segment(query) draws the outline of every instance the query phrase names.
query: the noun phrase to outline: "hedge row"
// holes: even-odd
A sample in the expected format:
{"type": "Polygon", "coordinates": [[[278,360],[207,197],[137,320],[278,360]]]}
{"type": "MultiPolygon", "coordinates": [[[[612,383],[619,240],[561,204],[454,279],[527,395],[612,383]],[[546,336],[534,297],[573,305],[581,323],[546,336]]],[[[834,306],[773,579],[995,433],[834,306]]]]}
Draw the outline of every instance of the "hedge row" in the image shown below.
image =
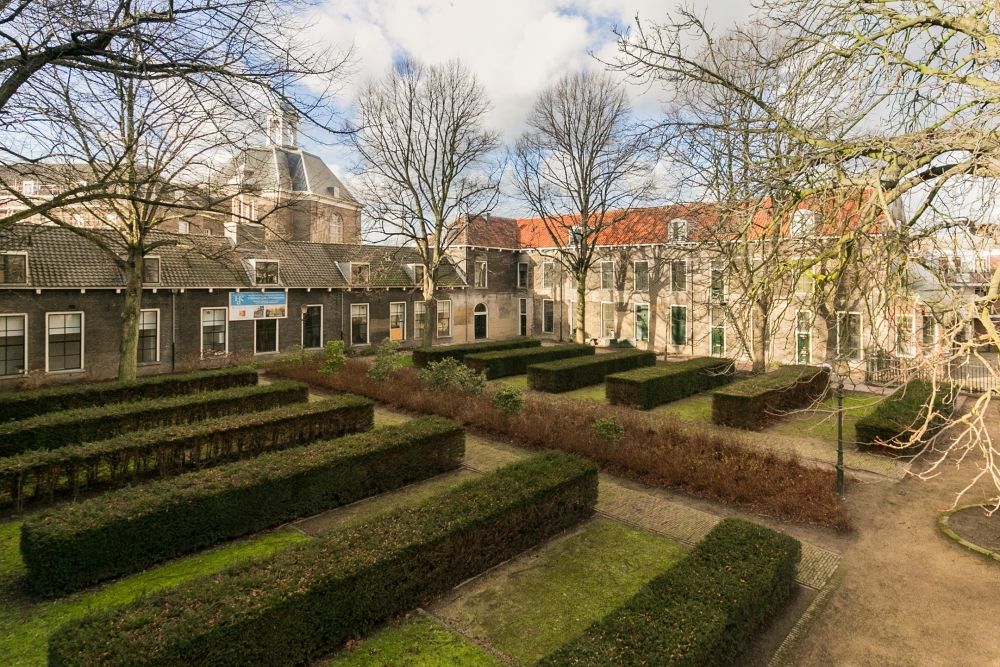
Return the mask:
{"type": "Polygon", "coordinates": [[[795,567],[800,558],[800,543],[791,537],[739,519],[726,519],[714,528],[684,560],[649,583],[621,607],[590,627],[581,635],[537,663],[538,667],[613,665],[617,666],[680,665],[695,667],[732,664],[741,652],[746,649],[755,632],[769,621],[789,597],[794,585],[795,567]]]}
{"type": "Polygon", "coordinates": [[[591,356],[595,355],[595,348],[589,345],[572,343],[568,344],[542,347],[538,348],[521,348],[509,350],[471,354],[465,356],[465,364],[475,370],[485,372],[488,380],[512,375],[526,374],[528,365],[564,359],[591,356]]]}
{"type": "Polygon", "coordinates": [[[406,610],[574,525],[592,514],[597,495],[597,469],[591,461],[550,451],[487,474],[414,505],[405,506],[354,525],[331,536],[291,548],[266,561],[237,566],[214,576],[197,579],[115,610],[67,624],[50,637],[49,664],[53,666],[132,665],[140,655],[144,665],[161,666],[196,663],[215,665],[299,665],[331,652],[393,614],[406,610]]]}
{"type": "Polygon", "coordinates": [[[134,431],[170,425],[185,424],[228,415],[259,411],[282,405],[307,401],[309,388],[302,383],[281,382],[269,385],[242,387],[143,401],[110,404],[41,415],[27,419],[0,424],[0,456],[9,456],[31,450],[52,449],[85,442],[99,440],[134,431]]]}
{"type": "Polygon", "coordinates": [[[609,375],[605,378],[606,396],[610,403],[630,406],[648,410],[658,405],[671,402],[729,383],[735,371],[735,365],[732,359],[709,357],[700,357],[689,360],[633,370],[609,375]]]}
{"type": "Polygon", "coordinates": [[[752,430],[760,430],[781,417],[784,412],[808,406],[823,395],[828,388],[829,372],[826,368],[803,365],[789,365],[769,373],[733,383],[713,392],[712,419],[714,423],[752,430]]]}
{"type": "Polygon", "coordinates": [[[951,413],[954,406],[954,392],[948,384],[935,385],[926,380],[911,380],[877,405],[872,412],[857,421],[855,427],[858,444],[864,447],[884,447],[888,450],[899,453],[918,448],[920,443],[908,443],[917,429],[924,426],[928,416],[928,408],[932,409],[929,425],[930,434],[934,433],[951,413]]]}
{"type": "Polygon", "coordinates": [[[464,431],[458,423],[438,417],[424,417],[413,421],[297,448],[264,454],[256,458],[108,494],[34,515],[22,524],[20,545],[30,587],[38,595],[59,595],[107,579],[145,569],[155,563],[231,539],[349,503],[457,468],[464,454],[464,431]]]}
{"type": "Polygon", "coordinates": [[[373,423],[373,402],[356,396],[344,395],[320,401],[290,405],[251,414],[237,415],[191,424],[136,432],[105,440],[51,450],[36,450],[0,460],[0,502],[14,505],[18,511],[29,501],[65,495],[75,496],[84,488],[129,482],[155,476],[165,478],[194,467],[204,467],[256,455],[262,452],[293,447],[321,439],[369,430],[373,423]]]}
{"type": "Polygon", "coordinates": [[[524,338],[517,338],[501,341],[493,341],[456,345],[448,345],[413,349],[412,356],[414,366],[423,367],[432,362],[438,362],[448,358],[454,358],[462,363],[466,355],[487,352],[521,348],[539,347],[541,343],[540,339],[524,338]]]}
{"type": "Polygon", "coordinates": [[[149,377],[134,380],[71,385],[33,390],[20,390],[0,395],[0,422],[23,419],[47,413],[107,404],[146,399],[160,398],[203,391],[213,391],[233,387],[253,385],[257,383],[257,373],[253,368],[239,367],[233,368],[149,377]]]}
{"type": "Polygon", "coordinates": [[[619,352],[596,355],[592,357],[585,357],[568,359],[529,366],[527,370],[529,386],[535,390],[550,392],[562,392],[603,382],[606,375],[642,367],[653,366],[656,362],[656,355],[652,351],[628,350],[619,352]]]}

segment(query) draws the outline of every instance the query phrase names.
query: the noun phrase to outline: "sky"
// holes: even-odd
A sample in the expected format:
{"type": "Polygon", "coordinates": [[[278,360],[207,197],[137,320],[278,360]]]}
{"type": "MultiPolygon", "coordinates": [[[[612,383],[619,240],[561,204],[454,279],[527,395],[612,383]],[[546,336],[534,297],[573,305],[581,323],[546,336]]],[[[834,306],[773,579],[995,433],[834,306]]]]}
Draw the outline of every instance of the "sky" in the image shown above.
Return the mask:
{"type": "MultiPolygon", "coordinates": [[[[367,80],[383,75],[395,61],[407,55],[428,64],[460,59],[472,70],[486,90],[492,104],[488,122],[510,144],[524,129],[525,120],[537,94],[567,72],[604,67],[597,58],[611,59],[616,51],[614,28],[624,29],[633,24],[636,17],[656,21],[667,17],[676,5],[670,0],[581,0],[575,3],[544,0],[326,0],[313,19],[314,37],[353,52],[353,73],[341,91],[340,104],[347,114],[354,96],[367,80]]],[[[750,0],[688,0],[688,4],[719,28],[725,28],[748,17],[752,11],[750,0]]],[[[320,155],[351,187],[354,158],[348,148],[302,140],[303,147],[320,155]]],[[[662,103],[655,90],[644,91],[632,85],[629,90],[637,117],[654,117],[662,103]]]]}

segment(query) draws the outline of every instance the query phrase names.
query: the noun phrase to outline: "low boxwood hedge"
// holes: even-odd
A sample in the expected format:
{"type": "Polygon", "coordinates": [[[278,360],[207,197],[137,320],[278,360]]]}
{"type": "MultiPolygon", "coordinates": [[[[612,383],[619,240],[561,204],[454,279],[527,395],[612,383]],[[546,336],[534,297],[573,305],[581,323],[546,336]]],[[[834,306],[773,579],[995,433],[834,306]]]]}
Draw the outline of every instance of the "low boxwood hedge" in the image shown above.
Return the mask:
{"type": "Polygon", "coordinates": [[[619,352],[596,355],[592,357],[582,357],[531,365],[527,368],[528,384],[532,389],[548,392],[562,392],[599,383],[603,381],[607,374],[656,365],[656,354],[650,351],[627,350],[619,352]]]}
{"type": "Polygon", "coordinates": [[[597,491],[597,468],[592,462],[571,455],[549,452],[501,468],[416,504],[405,506],[356,524],[327,537],[285,551],[268,560],[237,566],[211,577],[200,578],[110,612],[94,615],[61,627],[49,640],[49,664],[54,666],[133,665],[140,655],[144,665],[162,666],[197,663],[217,666],[303,664],[336,650],[387,617],[412,607],[580,522],[593,513],[597,491]]]}
{"type": "Polygon", "coordinates": [[[297,446],[321,439],[369,430],[373,423],[373,402],[367,399],[350,395],[341,395],[315,402],[291,404],[260,412],[232,416],[190,424],[134,432],[106,440],[48,450],[34,450],[0,460],[0,504],[13,504],[18,511],[33,500],[47,500],[66,495],[75,497],[82,489],[133,482],[155,476],[165,478],[196,467],[204,467],[256,455],[262,452],[297,446]]]}
{"type": "Polygon", "coordinates": [[[688,360],[649,367],[608,375],[605,379],[606,397],[610,403],[630,406],[648,410],[658,405],[675,401],[729,383],[735,371],[735,365],[732,359],[709,357],[700,357],[688,360]]]}
{"type": "Polygon", "coordinates": [[[426,348],[417,348],[412,351],[412,358],[414,366],[423,367],[429,363],[441,361],[447,358],[453,358],[459,361],[464,361],[465,355],[487,352],[521,348],[539,347],[542,340],[530,338],[515,338],[506,340],[454,345],[445,345],[426,348]]]}
{"type": "Polygon", "coordinates": [[[735,382],[713,392],[712,419],[714,423],[752,430],[760,430],[781,417],[787,411],[809,406],[826,392],[829,384],[829,369],[805,365],[789,365],[766,374],[735,382]]]}
{"type": "Polygon", "coordinates": [[[184,424],[234,414],[259,411],[282,405],[306,401],[308,397],[308,386],[302,383],[283,381],[267,385],[234,388],[148,400],[103,405],[40,415],[31,418],[0,424],[0,456],[8,456],[35,449],[53,449],[83,442],[104,439],[132,431],[177,424],[184,424]]]}
{"type": "Polygon", "coordinates": [[[911,380],[877,405],[872,412],[856,421],[855,428],[858,444],[863,447],[885,448],[888,452],[903,453],[919,448],[920,442],[910,443],[908,447],[904,447],[915,433],[915,429],[923,426],[928,415],[928,408],[932,409],[928,435],[933,435],[952,412],[954,405],[953,389],[948,384],[935,384],[924,380],[911,380]]]}
{"type": "Polygon", "coordinates": [[[103,580],[144,569],[158,562],[207,547],[218,542],[272,527],[295,518],[311,515],[457,468],[464,454],[464,431],[459,424],[440,417],[424,417],[405,423],[282,451],[263,454],[259,457],[103,495],[79,503],[67,504],[32,516],[22,524],[20,545],[29,584],[35,594],[60,595],[103,580]]]}
{"type": "Polygon", "coordinates": [[[760,629],[781,609],[793,590],[796,565],[800,558],[801,544],[791,537],[739,519],[726,519],[714,528],[681,562],[649,583],[621,607],[592,625],[581,635],[537,663],[538,667],[592,666],[597,665],[633,666],[668,665],[695,667],[732,664],[760,629]]]}
{"type": "Polygon", "coordinates": [[[146,399],[160,398],[202,391],[210,391],[257,384],[257,371],[251,368],[238,367],[223,369],[147,377],[134,380],[69,385],[31,390],[21,390],[0,394],[0,422],[24,419],[47,413],[92,406],[146,399]]]}
{"type": "Polygon", "coordinates": [[[471,354],[465,356],[465,364],[475,370],[485,372],[487,379],[493,379],[513,375],[517,375],[526,373],[528,365],[570,358],[593,356],[595,352],[595,347],[589,345],[572,343],[568,344],[540,347],[526,348],[471,354]]]}

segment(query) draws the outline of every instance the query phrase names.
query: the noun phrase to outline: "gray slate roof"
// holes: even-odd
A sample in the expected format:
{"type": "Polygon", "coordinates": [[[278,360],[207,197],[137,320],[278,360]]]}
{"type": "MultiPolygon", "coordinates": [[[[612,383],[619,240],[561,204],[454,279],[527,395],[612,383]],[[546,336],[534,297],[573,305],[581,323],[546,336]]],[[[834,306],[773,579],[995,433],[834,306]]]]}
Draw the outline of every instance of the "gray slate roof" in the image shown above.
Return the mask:
{"type": "MultiPolygon", "coordinates": [[[[368,263],[370,267],[370,288],[417,288],[405,265],[420,263],[414,248],[296,242],[269,240],[234,247],[224,238],[156,232],[150,236],[150,242],[166,242],[147,254],[160,258],[161,280],[157,286],[165,288],[254,288],[251,260],[271,259],[279,261],[279,287],[300,288],[349,288],[349,263],[368,263]]],[[[26,251],[28,255],[28,285],[3,286],[15,288],[75,288],[124,287],[125,281],[122,272],[104,250],[72,230],[60,227],[23,224],[0,229],[0,251],[26,251]]],[[[451,263],[442,268],[438,283],[443,287],[459,287],[465,284],[451,263]]],[[[111,234],[98,232],[113,245],[111,234]]]]}
{"type": "Polygon", "coordinates": [[[251,185],[261,188],[308,193],[329,197],[334,197],[352,203],[357,204],[357,200],[343,183],[318,156],[295,148],[287,148],[276,146],[244,149],[240,155],[226,165],[222,175],[225,181],[239,178],[244,160],[251,185]]]}

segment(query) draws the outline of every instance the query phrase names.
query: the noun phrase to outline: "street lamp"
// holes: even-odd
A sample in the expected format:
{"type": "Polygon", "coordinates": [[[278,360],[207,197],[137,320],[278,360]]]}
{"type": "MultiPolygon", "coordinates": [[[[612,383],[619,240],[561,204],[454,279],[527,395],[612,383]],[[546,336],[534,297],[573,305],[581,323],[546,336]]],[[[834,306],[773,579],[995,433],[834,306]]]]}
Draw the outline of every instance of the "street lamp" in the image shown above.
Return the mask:
{"type": "Polygon", "coordinates": [[[837,355],[830,365],[837,381],[834,390],[837,406],[837,461],[836,465],[837,481],[837,494],[840,499],[844,500],[844,449],[843,426],[843,411],[844,379],[850,375],[850,368],[847,358],[837,355]]]}

